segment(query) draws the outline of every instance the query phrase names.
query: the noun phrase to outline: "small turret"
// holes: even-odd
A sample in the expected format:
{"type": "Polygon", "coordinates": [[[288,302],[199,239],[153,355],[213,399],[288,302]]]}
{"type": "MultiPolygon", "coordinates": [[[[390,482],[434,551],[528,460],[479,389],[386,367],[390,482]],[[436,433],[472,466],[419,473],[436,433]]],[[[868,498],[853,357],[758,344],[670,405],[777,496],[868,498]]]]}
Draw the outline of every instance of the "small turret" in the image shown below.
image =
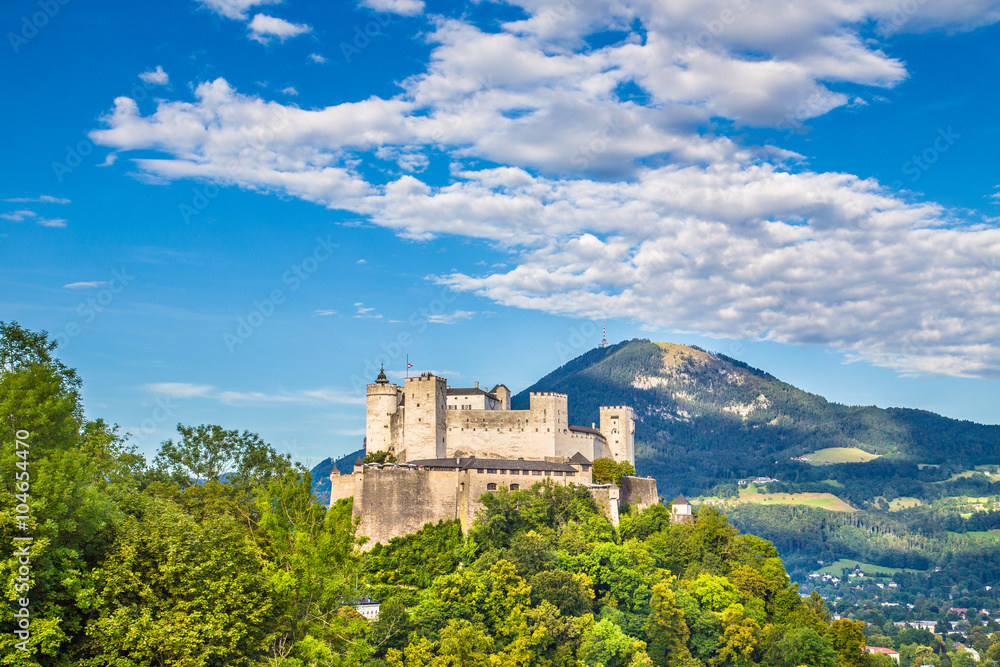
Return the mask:
{"type": "Polygon", "coordinates": [[[383,385],[388,384],[389,381],[384,371],[384,365],[380,368],[380,372],[376,379],[375,383],[383,385]]]}

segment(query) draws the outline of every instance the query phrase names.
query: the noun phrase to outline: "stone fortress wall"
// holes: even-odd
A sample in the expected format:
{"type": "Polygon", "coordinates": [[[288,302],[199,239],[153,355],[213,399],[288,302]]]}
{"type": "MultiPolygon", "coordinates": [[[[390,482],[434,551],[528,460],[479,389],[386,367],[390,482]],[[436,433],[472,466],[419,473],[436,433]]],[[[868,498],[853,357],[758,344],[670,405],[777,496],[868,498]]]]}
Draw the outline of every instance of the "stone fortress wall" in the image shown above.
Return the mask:
{"type": "Polygon", "coordinates": [[[488,392],[479,388],[455,389],[448,387],[445,378],[426,375],[407,379],[403,387],[380,380],[368,386],[366,418],[366,452],[383,451],[392,453],[398,462],[435,458],[464,457],[531,458],[570,457],[578,451],[591,460],[606,457],[634,462],[634,413],[630,407],[601,408],[600,428],[575,427],[568,424],[568,398],[566,394],[547,392],[531,392],[529,410],[510,410],[510,391],[501,384],[488,392]]]}
{"type": "Polygon", "coordinates": [[[355,517],[360,517],[359,534],[370,537],[368,546],[420,530],[427,522],[460,519],[463,530],[469,530],[481,505],[481,495],[501,489],[528,489],[538,481],[586,485],[608,518],[617,526],[619,505],[629,504],[640,510],[658,502],[655,480],[623,476],[620,485],[592,485],[592,460],[603,457],[634,463],[634,412],[629,406],[601,407],[599,427],[572,426],[568,422],[568,397],[564,394],[545,392],[531,393],[529,410],[510,410],[510,391],[501,384],[488,391],[478,388],[449,388],[446,379],[428,374],[407,379],[403,387],[390,383],[383,372],[368,388],[366,419],[366,453],[384,451],[394,454],[397,464],[355,464],[353,474],[342,475],[335,468],[331,477],[331,502],[353,496],[355,517]]]}

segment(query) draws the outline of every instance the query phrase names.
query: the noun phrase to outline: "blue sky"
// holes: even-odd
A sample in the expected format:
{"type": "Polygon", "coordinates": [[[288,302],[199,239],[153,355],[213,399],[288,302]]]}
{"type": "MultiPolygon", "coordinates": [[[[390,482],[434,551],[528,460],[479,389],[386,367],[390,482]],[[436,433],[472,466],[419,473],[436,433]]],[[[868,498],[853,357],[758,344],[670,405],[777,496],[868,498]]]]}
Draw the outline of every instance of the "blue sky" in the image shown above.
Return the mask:
{"type": "Polygon", "coordinates": [[[516,392],[600,340],[603,319],[612,342],[633,337],[697,344],[738,358],[841,403],[922,407],[958,418],[996,424],[1000,392],[1000,177],[996,169],[1000,2],[707,0],[699,2],[557,0],[451,3],[416,0],[366,0],[360,3],[230,0],[141,4],[38,0],[3,4],[0,77],[5,159],[0,169],[0,319],[51,332],[62,342],[62,357],[83,374],[87,414],[119,423],[147,455],[182,422],[251,429],[304,462],[357,449],[363,434],[363,394],[357,390],[381,360],[399,377],[406,363],[446,375],[454,385],[504,382],[516,392]]]}

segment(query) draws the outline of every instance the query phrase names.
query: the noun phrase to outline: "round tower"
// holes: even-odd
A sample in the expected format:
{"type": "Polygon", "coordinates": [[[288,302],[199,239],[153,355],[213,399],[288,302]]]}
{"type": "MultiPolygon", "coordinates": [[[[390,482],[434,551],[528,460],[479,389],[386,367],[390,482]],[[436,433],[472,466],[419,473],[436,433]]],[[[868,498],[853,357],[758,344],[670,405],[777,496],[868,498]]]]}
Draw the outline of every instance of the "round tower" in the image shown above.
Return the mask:
{"type": "Polygon", "coordinates": [[[394,452],[397,438],[397,425],[400,421],[400,388],[396,385],[390,383],[382,367],[375,383],[367,385],[366,432],[365,450],[366,454],[378,451],[394,452]]]}

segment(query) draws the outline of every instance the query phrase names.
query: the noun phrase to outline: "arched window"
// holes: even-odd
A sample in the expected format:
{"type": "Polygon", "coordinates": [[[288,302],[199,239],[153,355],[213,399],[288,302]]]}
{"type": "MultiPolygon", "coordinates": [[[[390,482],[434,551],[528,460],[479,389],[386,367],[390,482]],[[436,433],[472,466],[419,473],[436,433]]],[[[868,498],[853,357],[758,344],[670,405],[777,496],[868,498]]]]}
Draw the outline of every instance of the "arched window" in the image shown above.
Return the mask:
{"type": "Polygon", "coordinates": [[[511,491],[520,489],[519,488],[519,484],[517,483],[511,483],[509,488],[510,488],[511,491]]]}
{"type": "Polygon", "coordinates": [[[494,491],[498,488],[496,483],[488,483],[487,486],[487,490],[490,491],[494,491]]]}

